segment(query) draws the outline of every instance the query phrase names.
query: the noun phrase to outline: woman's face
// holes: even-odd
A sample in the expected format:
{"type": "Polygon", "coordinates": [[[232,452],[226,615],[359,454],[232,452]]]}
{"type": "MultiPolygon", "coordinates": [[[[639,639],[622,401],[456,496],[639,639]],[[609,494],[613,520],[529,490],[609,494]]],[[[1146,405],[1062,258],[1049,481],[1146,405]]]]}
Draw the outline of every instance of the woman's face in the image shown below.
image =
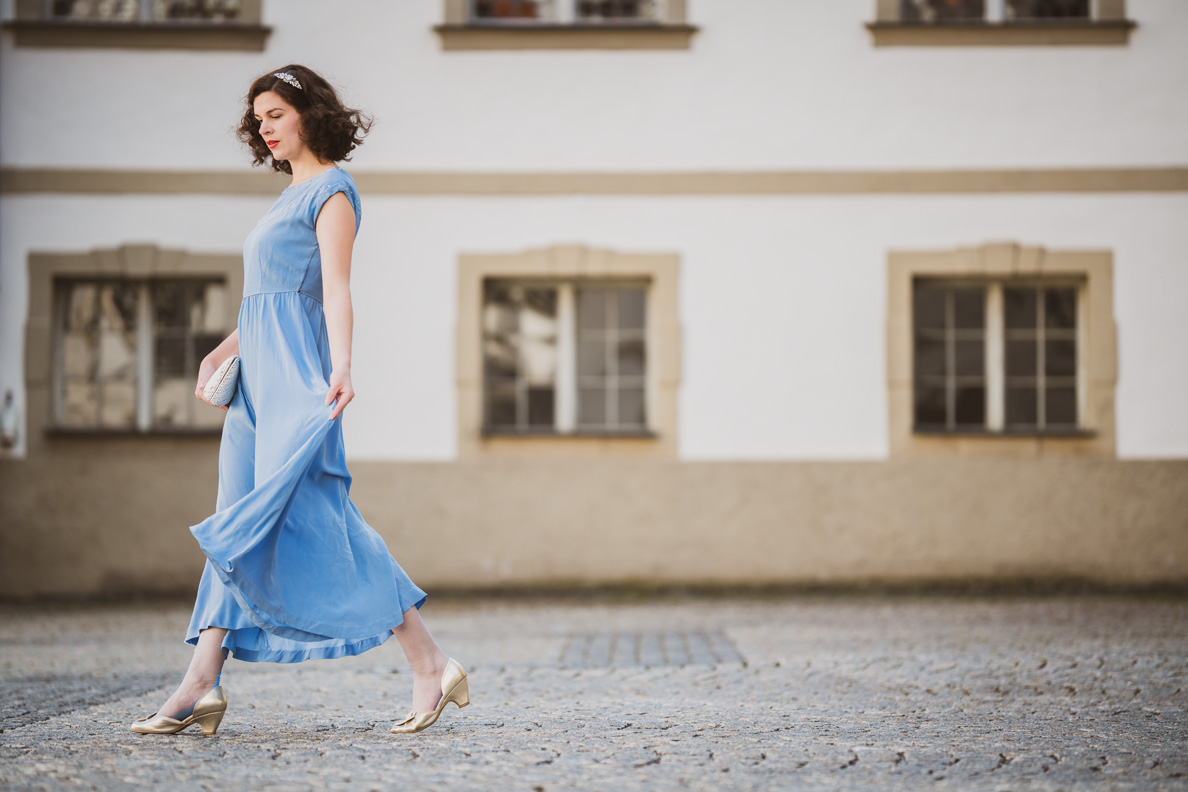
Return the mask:
{"type": "Polygon", "coordinates": [[[259,134],[271,150],[275,160],[290,161],[299,157],[306,150],[306,145],[300,134],[300,116],[296,109],[275,92],[267,91],[258,95],[253,102],[254,115],[260,122],[259,134]]]}

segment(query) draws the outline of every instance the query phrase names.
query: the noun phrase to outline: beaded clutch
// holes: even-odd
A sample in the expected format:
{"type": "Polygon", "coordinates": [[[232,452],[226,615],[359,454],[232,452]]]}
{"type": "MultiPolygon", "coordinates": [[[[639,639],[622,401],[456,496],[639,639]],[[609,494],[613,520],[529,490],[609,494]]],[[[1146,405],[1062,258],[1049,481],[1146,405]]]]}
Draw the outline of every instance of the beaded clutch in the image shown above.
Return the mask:
{"type": "Polygon", "coordinates": [[[204,387],[203,398],[215,406],[224,406],[230,403],[234,395],[237,375],[240,367],[239,355],[232,355],[225,360],[212,375],[204,387]]]}

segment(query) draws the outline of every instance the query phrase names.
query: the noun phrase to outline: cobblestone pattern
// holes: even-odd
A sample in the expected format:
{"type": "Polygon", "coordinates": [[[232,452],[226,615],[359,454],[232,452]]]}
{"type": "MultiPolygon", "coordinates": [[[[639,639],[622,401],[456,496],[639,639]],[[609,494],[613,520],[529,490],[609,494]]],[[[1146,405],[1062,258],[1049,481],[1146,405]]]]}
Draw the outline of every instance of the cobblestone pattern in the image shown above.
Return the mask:
{"type": "Polygon", "coordinates": [[[745,662],[737,650],[721,630],[703,631],[650,630],[631,632],[611,632],[576,634],[568,636],[561,654],[560,663],[562,668],[616,667],[673,665],[678,666],[745,662]]]}
{"type": "MultiPolygon", "coordinates": [[[[477,789],[942,789],[1129,790],[1188,789],[1188,602],[1110,599],[972,600],[799,598],[774,601],[695,601],[621,606],[435,602],[422,612],[444,648],[470,668],[471,707],[449,707],[435,726],[415,736],[390,735],[390,722],[407,709],[410,677],[394,643],[354,658],[286,666],[230,662],[223,677],[231,706],[218,735],[137,736],[127,731],[129,722],[156,709],[167,691],[101,693],[92,704],[0,732],[3,784],[12,789],[109,789],[170,784],[202,789],[237,787],[289,790],[426,788],[477,789]],[[722,634],[746,661],[566,666],[563,658],[577,636],[659,634],[722,634]]],[[[30,700],[53,701],[57,681],[88,674],[112,692],[133,675],[180,674],[190,653],[178,638],[188,610],[128,608],[0,610],[0,666],[6,691],[24,685],[30,700]]]]}

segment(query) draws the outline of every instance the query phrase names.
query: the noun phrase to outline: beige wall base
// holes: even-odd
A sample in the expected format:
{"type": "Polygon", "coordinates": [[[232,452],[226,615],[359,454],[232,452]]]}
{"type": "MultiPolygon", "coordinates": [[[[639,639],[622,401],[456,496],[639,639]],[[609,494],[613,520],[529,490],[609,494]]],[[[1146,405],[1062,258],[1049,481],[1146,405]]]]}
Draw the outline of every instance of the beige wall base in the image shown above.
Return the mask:
{"type": "MultiPolygon", "coordinates": [[[[353,497],[414,581],[426,588],[638,583],[771,584],[1080,579],[1117,584],[1188,582],[1188,461],[1121,461],[1110,459],[1035,459],[913,459],[882,462],[684,462],[652,459],[482,460],[447,463],[354,463],[353,497]]],[[[194,591],[203,559],[186,527],[206,517],[215,501],[216,440],[51,438],[36,459],[0,461],[0,598],[194,591]]]]}

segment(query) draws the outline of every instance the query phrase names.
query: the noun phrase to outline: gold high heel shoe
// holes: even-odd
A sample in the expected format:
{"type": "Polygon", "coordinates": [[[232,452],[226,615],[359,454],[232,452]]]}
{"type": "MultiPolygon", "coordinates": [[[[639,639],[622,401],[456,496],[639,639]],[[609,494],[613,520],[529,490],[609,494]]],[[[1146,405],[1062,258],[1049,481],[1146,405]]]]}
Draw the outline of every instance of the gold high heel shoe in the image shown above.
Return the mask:
{"type": "Polygon", "coordinates": [[[220,685],[215,687],[189,707],[173,717],[160,716],[156,713],[136,721],[130,728],[132,732],[143,734],[171,734],[179,732],[196,723],[199,724],[204,735],[214,735],[225,713],[227,706],[227,699],[220,685]]]}
{"type": "Polygon", "coordinates": [[[398,722],[392,727],[391,732],[398,734],[409,734],[421,731],[434,723],[444,709],[447,702],[452,701],[460,708],[469,704],[467,673],[463,666],[449,657],[441,682],[442,693],[434,710],[419,714],[411,710],[403,720],[398,722]]]}

